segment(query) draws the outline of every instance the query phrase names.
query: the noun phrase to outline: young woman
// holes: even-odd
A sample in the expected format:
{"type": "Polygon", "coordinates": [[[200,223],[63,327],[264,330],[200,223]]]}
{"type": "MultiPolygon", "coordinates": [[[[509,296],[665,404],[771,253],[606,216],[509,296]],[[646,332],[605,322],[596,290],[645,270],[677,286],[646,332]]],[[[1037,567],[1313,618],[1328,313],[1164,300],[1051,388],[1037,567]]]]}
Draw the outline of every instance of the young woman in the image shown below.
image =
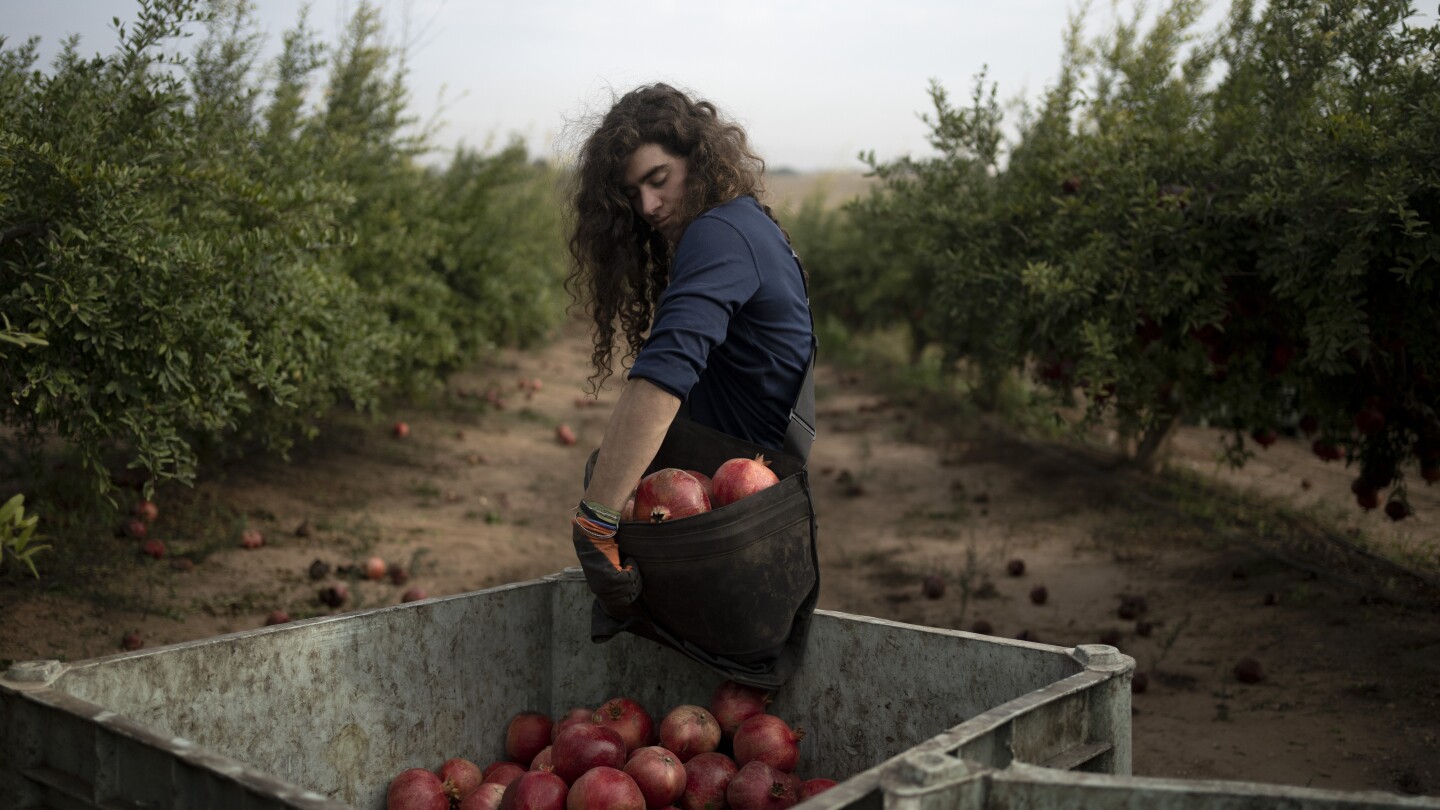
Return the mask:
{"type": "Polygon", "coordinates": [[[609,423],[577,517],[577,525],[617,568],[622,567],[612,539],[620,511],[683,406],[690,420],[762,446],[782,449],[811,355],[814,340],[803,274],[787,236],[759,197],[764,162],[752,152],[744,129],[721,117],[715,106],[661,83],[631,90],[616,102],[581,148],[572,198],[573,230],[568,244],[575,264],[567,286],[586,306],[593,321],[592,383],[598,386],[615,372],[616,326],[623,336],[622,365],[630,363],[629,373],[609,423]]]}

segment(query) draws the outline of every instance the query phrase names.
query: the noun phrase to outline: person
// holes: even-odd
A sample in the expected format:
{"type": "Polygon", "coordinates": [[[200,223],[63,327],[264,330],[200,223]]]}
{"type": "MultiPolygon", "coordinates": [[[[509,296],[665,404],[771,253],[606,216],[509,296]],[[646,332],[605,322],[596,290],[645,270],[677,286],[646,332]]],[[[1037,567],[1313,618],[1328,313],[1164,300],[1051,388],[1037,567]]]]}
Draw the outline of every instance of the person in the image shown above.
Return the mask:
{"type": "Polygon", "coordinates": [[[615,372],[617,329],[624,344],[619,364],[629,364],[628,376],[607,426],[576,516],[577,525],[617,569],[623,568],[614,541],[620,511],[660,447],[677,414],[731,436],[777,450],[784,448],[794,406],[811,362],[814,340],[803,270],[771,208],[760,201],[764,163],[751,148],[744,128],[720,115],[716,105],[665,84],[651,84],[626,93],[616,101],[580,148],[570,201],[573,217],[569,248],[574,264],[567,285],[592,319],[592,385],[596,390],[615,372]]]}

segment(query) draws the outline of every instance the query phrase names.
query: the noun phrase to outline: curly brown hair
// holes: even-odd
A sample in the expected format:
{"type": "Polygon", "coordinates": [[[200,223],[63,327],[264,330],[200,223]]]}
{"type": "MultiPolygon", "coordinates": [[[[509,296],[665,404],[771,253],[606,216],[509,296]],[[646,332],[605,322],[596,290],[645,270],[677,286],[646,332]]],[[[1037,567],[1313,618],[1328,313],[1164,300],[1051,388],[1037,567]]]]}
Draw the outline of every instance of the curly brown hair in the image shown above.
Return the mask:
{"type": "Polygon", "coordinates": [[[687,161],[686,191],[682,208],[675,213],[682,229],[706,210],[743,196],[752,196],[778,225],[773,211],[761,201],[764,161],[751,150],[745,130],[722,117],[712,102],[693,98],[670,85],[660,83],[638,87],[619,98],[580,147],[569,196],[572,220],[569,248],[574,264],[565,286],[577,302],[582,302],[593,321],[592,391],[596,391],[613,372],[613,347],[617,324],[625,336],[626,350],[622,361],[627,367],[639,352],[668,279],[671,248],[665,237],[636,214],[621,185],[629,157],[642,145],[654,144],[687,161]]]}

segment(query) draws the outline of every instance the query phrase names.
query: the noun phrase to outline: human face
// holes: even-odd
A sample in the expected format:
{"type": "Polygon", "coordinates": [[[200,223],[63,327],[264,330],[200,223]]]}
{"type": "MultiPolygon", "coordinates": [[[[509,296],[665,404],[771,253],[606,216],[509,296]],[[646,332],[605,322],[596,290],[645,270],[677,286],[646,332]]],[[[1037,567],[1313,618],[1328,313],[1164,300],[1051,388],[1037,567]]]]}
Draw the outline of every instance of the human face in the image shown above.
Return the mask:
{"type": "Polygon", "coordinates": [[[677,238],[680,225],[678,213],[684,198],[688,164],[685,158],[671,154],[658,144],[646,143],[637,148],[627,161],[622,187],[635,213],[672,242],[677,238]]]}

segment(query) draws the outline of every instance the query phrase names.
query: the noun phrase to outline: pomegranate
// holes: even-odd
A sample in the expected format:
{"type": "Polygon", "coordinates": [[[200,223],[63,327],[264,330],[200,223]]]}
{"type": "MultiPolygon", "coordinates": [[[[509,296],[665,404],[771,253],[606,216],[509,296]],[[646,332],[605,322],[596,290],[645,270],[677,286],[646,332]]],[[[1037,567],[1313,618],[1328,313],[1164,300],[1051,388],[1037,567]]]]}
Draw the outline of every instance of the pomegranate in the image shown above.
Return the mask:
{"type": "Polygon", "coordinates": [[[324,604],[333,608],[337,608],[344,604],[349,598],[348,588],[345,584],[342,583],[324,588],[319,592],[319,600],[324,604]]]}
{"type": "Polygon", "coordinates": [[[753,761],[761,761],[781,771],[792,773],[798,763],[799,753],[799,742],[804,736],[804,731],[793,729],[783,720],[775,715],[761,714],[750,718],[740,725],[733,737],[734,756],[737,764],[743,767],[753,761]]]}
{"type": "Polygon", "coordinates": [[[482,771],[477,765],[470,761],[462,758],[451,758],[443,763],[436,771],[452,800],[462,800],[480,786],[484,780],[482,771]]]}
{"type": "Polygon", "coordinates": [[[713,502],[716,507],[728,505],[779,483],[778,476],[769,468],[769,464],[762,455],[757,455],[754,459],[736,458],[724,462],[715,472],[711,486],[713,502]]]}
{"type": "Polygon", "coordinates": [[[530,763],[530,770],[545,770],[554,771],[552,755],[553,751],[553,745],[548,745],[538,753],[530,763]]]}
{"type": "Polygon", "coordinates": [[[514,762],[503,760],[489,764],[484,770],[482,782],[493,783],[508,787],[511,783],[525,773],[527,769],[514,762]]]}
{"type": "Polygon", "coordinates": [[[727,803],[726,793],[729,784],[739,769],[731,758],[717,752],[712,752],[698,755],[685,763],[686,787],[676,805],[681,810],[725,810],[727,803]]]}
{"type": "Polygon", "coordinates": [[[685,768],[677,754],[661,746],[646,746],[638,749],[631,754],[623,769],[635,782],[643,796],[648,810],[662,810],[680,797],[686,786],[686,775],[685,768]]]}
{"type": "Polygon", "coordinates": [[[121,648],[127,651],[136,651],[144,646],[143,638],[136,632],[131,632],[124,635],[121,640],[121,648]]]}
{"type": "Polygon", "coordinates": [[[682,764],[697,754],[710,752],[718,749],[722,736],[719,723],[707,709],[696,705],[684,704],[674,708],[663,718],[658,732],[661,746],[674,753],[682,764]]]}
{"type": "Polygon", "coordinates": [[[268,614],[265,624],[271,626],[290,622],[291,618],[287,611],[281,610],[275,610],[268,614]]]}
{"type": "Polygon", "coordinates": [[[132,518],[123,525],[123,533],[132,539],[143,540],[148,536],[148,527],[146,523],[139,518],[132,518]]]}
{"type": "Polygon", "coordinates": [[[617,732],[625,744],[627,757],[632,752],[653,742],[654,726],[652,718],[640,703],[629,698],[617,697],[604,702],[592,715],[592,723],[608,727],[617,732]]]}
{"type": "Polygon", "coordinates": [[[710,712],[721,727],[723,739],[731,739],[741,723],[753,716],[763,714],[770,700],[769,693],[762,689],[727,680],[718,687],[711,697],[710,712]]]}
{"type": "Polygon", "coordinates": [[[166,547],[162,540],[154,539],[148,539],[142,545],[142,553],[147,556],[157,559],[163,558],[166,553],[166,547]]]}
{"type": "Polygon", "coordinates": [[[741,767],[729,783],[726,794],[727,803],[732,810],[785,810],[800,801],[800,780],[792,774],[778,770],[756,759],[741,767]]]}
{"type": "Polygon", "coordinates": [[[567,785],[571,785],[586,771],[593,767],[606,766],[622,770],[626,756],[626,746],[619,734],[609,727],[591,723],[573,725],[561,732],[554,742],[551,755],[554,771],[567,785]]]}
{"type": "Polygon", "coordinates": [[[527,768],[538,753],[550,744],[553,721],[546,715],[535,711],[525,711],[517,714],[509,722],[505,738],[505,755],[511,760],[527,768]]]}
{"type": "Polygon", "coordinates": [[[396,421],[392,427],[392,433],[397,438],[406,438],[410,433],[410,427],[405,421],[396,421]]]}
{"type": "Polygon", "coordinates": [[[545,771],[529,771],[523,774],[505,789],[498,810],[563,810],[566,806],[568,790],[566,783],[553,773],[545,771]]]}
{"type": "Polygon", "coordinates": [[[402,595],[401,601],[406,603],[416,601],[421,601],[428,598],[428,594],[426,590],[418,586],[407,589],[402,595]]]}
{"type": "Polygon", "coordinates": [[[141,500],[135,504],[133,511],[133,515],[147,524],[152,523],[158,518],[158,507],[154,502],[147,500],[141,500]]]}
{"type": "Polygon", "coordinates": [[[566,802],[566,810],[646,810],[646,800],[639,787],[631,777],[622,770],[606,766],[598,766],[587,771],[579,777],[571,787],[566,802]]]}
{"type": "Polygon", "coordinates": [[[635,498],[634,515],[638,519],[656,523],[692,516],[710,511],[711,503],[703,485],[693,476],[681,469],[665,468],[643,478],[638,485],[635,498]]]}
{"type": "Polygon", "coordinates": [[[577,442],[577,438],[572,428],[565,424],[561,424],[556,429],[557,440],[562,444],[568,446],[574,446],[577,442]]]}
{"type": "MultiPolygon", "coordinates": [[[[711,495],[713,487],[713,483],[711,477],[695,470],[686,469],[685,471],[697,479],[705,489],[707,496],[711,495]]],[[[712,506],[713,504],[713,496],[712,498],[712,506]]]]}
{"type": "Polygon", "coordinates": [[[388,572],[389,566],[383,559],[377,556],[372,556],[365,561],[365,575],[367,579],[373,580],[377,581],[384,578],[388,572]]]}
{"type": "Polygon", "coordinates": [[[576,707],[568,710],[558,721],[553,724],[551,732],[551,741],[553,742],[560,732],[571,725],[578,723],[590,723],[595,710],[588,708],[576,707]]]}
{"type": "Polygon", "coordinates": [[[503,785],[487,782],[480,785],[460,802],[457,810],[498,810],[506,789],[503,785]]]}
{"type": "Polygon", "coordinates": [[[257,549],[264,545],[264,538],[262,533],[255,529],[247,529],[242,532],[240,540],[240,546],[248,550],[257,549]]]}
{"type": "Polygon", "coordinates": [[[836,786],[837,782],[831,779],[817,777],[802,782],[800,788],[800,798],[802,801],[836,786]]]}
{"type": "Polygon", "coordinates": [[[387,810],[450,810],[450,798],[439,776],[425,768],[410,768],[402,772],[392,779],[387,791],[387,810]]]}

